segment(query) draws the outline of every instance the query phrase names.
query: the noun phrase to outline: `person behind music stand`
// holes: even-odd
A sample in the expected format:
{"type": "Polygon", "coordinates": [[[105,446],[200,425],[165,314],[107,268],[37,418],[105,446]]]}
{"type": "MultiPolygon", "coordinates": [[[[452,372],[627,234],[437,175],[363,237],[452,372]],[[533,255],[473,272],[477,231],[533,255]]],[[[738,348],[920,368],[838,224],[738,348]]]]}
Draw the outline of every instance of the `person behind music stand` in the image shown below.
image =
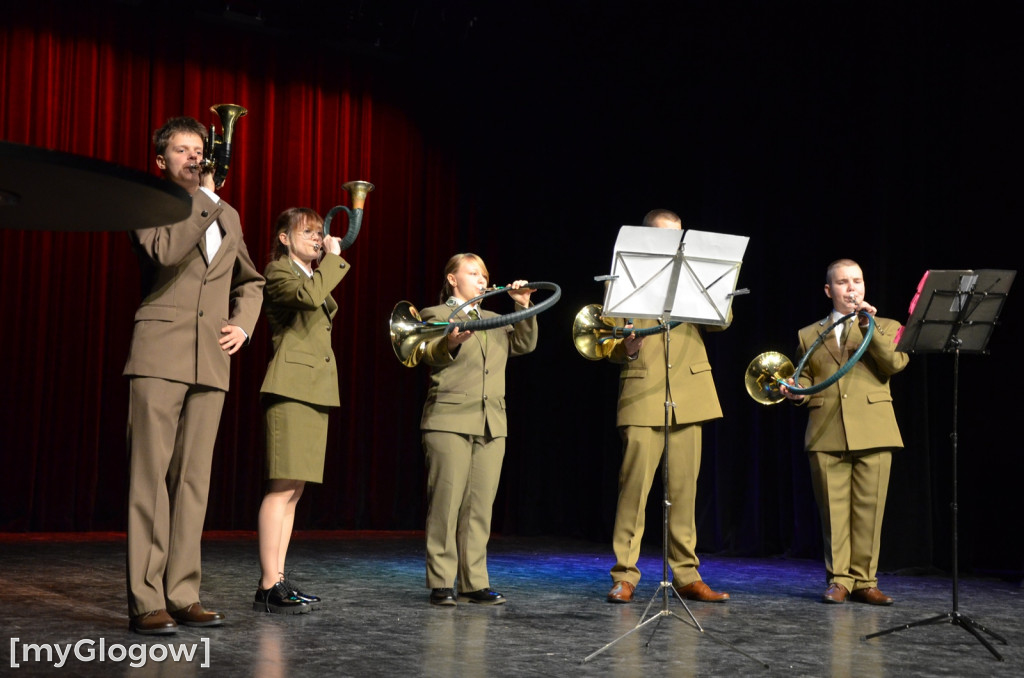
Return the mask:
{"type": "MultiPolygon", "coordinates": [[[[826,389],[810,396],[797,395],[782,387],[785,397],[807,407],[809,416],[804,445],[809,457],[813,488],[821,518],[828,585],[821,602],[836,604],[850,599],[874,605],[891,605],[894,600],[877,589],[877,568],[881,530],[891,466],[892,450],[904,447],[893,409],[889,378],[905,368],[909,359],[906,353],[895,351],[900,322],[875,316],[875,330],[866,352],[847,374],[826,389]]],[[[798,361],[818,339],[823,330],[843,316],[858,310],[874,316],[878,310],[864,300],[865,286],[861,266],[849,259],[839,259],[827,267],[825,293],[832,301],[833,309],[827,317],[799,330],[798,361]]],[[[832,376],[860,346],[868,319],[860,314],[847,322],[848,328],[836,327],[835,338],[826,338],[811,355],[800,375],[800,386],[807,387],[832,376]]]]}
{"type": "MultiPolygon", "coordinates": [[[[613,603],[630,603],[641,575],[637,565],[645,523],[645,509],[648,495],[665,448],[665,336],[661,333],[642,338],[632,334],[615,342],[608,357],[610,361],[622,364],[617,423],[623,442],[623,459],[619,476],[619,490],[612,546],[617,561],[610,572],[614,584],[606,599],[613,603]]],[[[696,554],[696,527],[694,514],[698,471],[700,467],[702,422],[720,419],[722,415],[699,325],[680,323],[671,330],[670,388],[675,403],[667,439],[669,459],[666,487],[671,509],[669,515],[667,552],[675,589],[683,599],[710,602],[726,602],[730,594],[714,591],[703,582],[698,572],[699,560],[696,554]]],[[[644,226],[681,230],[681,220],[674,212],[659,209],[649,212],[644,219],[644,226]]],[[[636,327],[651,327],[657,324],[654,320],[638,320],[636,327]]]]}

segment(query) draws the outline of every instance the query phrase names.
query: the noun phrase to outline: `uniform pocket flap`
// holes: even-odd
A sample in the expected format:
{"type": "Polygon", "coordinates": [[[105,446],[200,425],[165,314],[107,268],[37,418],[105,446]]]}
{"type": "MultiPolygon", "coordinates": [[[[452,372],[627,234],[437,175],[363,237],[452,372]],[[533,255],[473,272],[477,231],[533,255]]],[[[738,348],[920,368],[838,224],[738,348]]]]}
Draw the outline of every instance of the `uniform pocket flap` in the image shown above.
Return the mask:
{"type": "Polygon", "coordinates": [[[140,306],[137,310],[135,316],[135,321],[146,320],[167,321],[169,322],[175,319],[177,311],[174,306],[152,304],[140,306]]]}
{"type": "Polygon", "coordinates": [[[315,356],[304,352],[294,351],[288,351],[285,355],[285,361],[291,363],[303,364],[312,367],[317,367],[318,362],[315,356]]]}
{"type": "Polygon", "coordinates": [[[869,403],[888,402],[892,402],[892,398],[891,393],[883,392],[877,392],[869,393],[867,397],[869,403]]]}
{"type": "Polygon", "coordinates": [[[694,364],[690,366],[691,374],[697,374],[703,372],[710,371],[712,367],[709,362],[700,362],[694,364]]]}

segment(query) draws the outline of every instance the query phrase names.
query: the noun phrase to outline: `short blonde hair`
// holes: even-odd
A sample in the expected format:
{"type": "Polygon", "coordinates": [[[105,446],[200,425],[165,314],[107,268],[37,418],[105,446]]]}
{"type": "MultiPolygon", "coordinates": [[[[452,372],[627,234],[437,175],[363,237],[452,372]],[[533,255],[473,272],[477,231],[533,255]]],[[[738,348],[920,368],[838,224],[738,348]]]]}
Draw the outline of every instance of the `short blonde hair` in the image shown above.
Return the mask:
{"type": "Polygon", "coordinates": [[[826,284],[832,284],[832,276],[836,268],[846,266],[856,266],[861,268],[857,262],[848,258],[845,258],[836,260],[829,264],[826,273],[826,284]]]}

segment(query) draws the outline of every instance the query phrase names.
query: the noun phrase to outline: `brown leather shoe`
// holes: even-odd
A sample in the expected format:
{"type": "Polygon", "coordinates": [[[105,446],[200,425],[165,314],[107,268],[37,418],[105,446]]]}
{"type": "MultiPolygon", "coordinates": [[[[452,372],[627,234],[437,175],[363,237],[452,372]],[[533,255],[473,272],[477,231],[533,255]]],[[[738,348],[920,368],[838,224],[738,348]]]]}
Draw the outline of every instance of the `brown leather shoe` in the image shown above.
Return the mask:
{"type": "Polygon", "coordinates": [[[180,610],[170,612],[171,617],[179,623],[191,627],[203,627],[218,626],[224,623],[224,615],[220,613],[207,610],[198,602],[180,610]]]}
{"type": "Polygon", "coordinates": [[[730,597],[729,593],[719,592],[715,592],[702,581],[698,580],[688,585],[681,587],[676,587],[676,590],[684,600],[695,600],[703,602],[726,602],[730,597]]]}
{"type": "Polygon", "coordinates": [[[844,603],[849,593],[848,589],[843,585],[836,583],[832,583],[824,593],[822,596],[822,602],[833,604],[837,604],[844,603]]]}
{"type": "Polygon", "coordinates": [[[856,589],[850,594],[850,598],[855,601],[875,605],[880,605],[885,606],[893,604],[893,599],[885,595],[877,587],[870,587],[868,588],[856,589]]]}
{"type": "Polygon", "coordinates": [[[136,633],[144,635],[159,635],[172,634],[176,633],[178,625],[164,609],[161,609],[148,612],[131,618],[129,625],[130,630],[136,633]]]}
{"type": "Polygon", "coordinates": [[[624,580],[616,582],[607,596],[608,603],[631,603],[635,589],[635,585],[627,581],[624,580]]]}

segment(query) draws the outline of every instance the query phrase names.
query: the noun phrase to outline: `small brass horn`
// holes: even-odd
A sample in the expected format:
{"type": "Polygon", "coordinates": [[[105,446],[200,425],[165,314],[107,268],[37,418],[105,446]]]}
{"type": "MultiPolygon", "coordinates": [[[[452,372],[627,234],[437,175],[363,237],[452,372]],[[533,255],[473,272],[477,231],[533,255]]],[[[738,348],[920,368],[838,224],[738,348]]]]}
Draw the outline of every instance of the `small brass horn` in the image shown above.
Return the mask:
{"type": "Polygon", "coordinates": [[[214,185],[219,188],[223,184],[230,166],[231,146],[235,123],[241,117],[247,114],[247,109],[239,105],[233,104],[219,104],[211,106],[210,110],[219,116],[223,131],[222,135],[217,135],[215,127],[211,125],[209,139],[209,146],[210,152],[204,154],[203,163],[203,171],[214,171],[214,185]]]}

